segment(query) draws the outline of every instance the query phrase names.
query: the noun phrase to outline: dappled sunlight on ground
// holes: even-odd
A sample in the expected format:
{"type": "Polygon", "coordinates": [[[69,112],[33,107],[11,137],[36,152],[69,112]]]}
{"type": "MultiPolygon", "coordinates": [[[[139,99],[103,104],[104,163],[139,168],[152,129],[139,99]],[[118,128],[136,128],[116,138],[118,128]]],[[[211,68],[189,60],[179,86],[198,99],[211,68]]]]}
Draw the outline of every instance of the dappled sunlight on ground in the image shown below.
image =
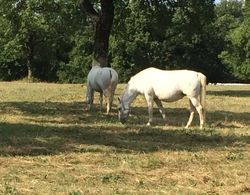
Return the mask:
{"type": "Polygon", "coordinates": [[[115,193],[119,188],[121,193],[129,194],[140,193],[160,194],[191,193],[214,193],[223,194],[249,192],[249,175],[246,174],[250,164],[250,136],[249,127],[250,103],[247,89],[240,89],[242,95],[234,95],[232,91],[238,89],[226,89],[209,86],[207,96],[207,123],[205,129],[200,130],[198,126],[199,120],[196,112],[192,127],[188,129],[183,129],[189,117],[188,102],[186,98],[174,103],[164,103],[166,114],[166,122],[155,107],[154,112],[154,121],[151,127],[146,126],[148,116],[146,103],[143,97],[139,96],[131,106],[131,114],[127,123],[123,125],[117,120],[117,98],[123,90],[125,85],[119,85],[111,113],[106,116],[104,106],[101,112],[98,100],[98,93],[95,97],[95,104],[90,112],[85,111],[85,90],[84,85],[33,84],[5,83],[0,89],[4,93],[0,97],[0,181],[0,193],[5,193],[6,189],[19,192],[21,194],[51,194],[55,193],[68,194],[75,192],[88,193],[88,192],[99,193],[98,188],[107,193],[115,193]]]}

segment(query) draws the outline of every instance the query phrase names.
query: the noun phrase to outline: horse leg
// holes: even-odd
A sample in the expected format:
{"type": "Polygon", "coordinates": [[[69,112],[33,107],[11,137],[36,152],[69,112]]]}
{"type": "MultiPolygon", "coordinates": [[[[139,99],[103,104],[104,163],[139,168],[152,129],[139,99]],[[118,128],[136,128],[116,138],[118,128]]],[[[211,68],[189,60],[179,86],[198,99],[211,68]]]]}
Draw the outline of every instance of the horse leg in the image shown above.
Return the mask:
{"type": "Polygon", "coordinates": [[[111,101],[112,96],[110,91],[110,87],[104,91],[104,94],[106,98],[106,114],[110,114],[109,113],[111,109],[111,107],[112,99],[111,101]]]}
{"type": "Polygon", "coordinates": [[[200,129],[202,129],[204,124],[204,113],[203,108],[200,103],[197,97],[194,97],[190,98],[190,99],[193,105],[196,109],[199,115],[200,123],[200,129]]]}
{"type": "Polygon", "coordinates": [[[158,98],[154,98],[154,102],[155,102],[159,109],[159,111],[161,114],[163,119],[165,120],[166,116],[165,115],[165,111],[162,105],[162,103],[158,98]]]}
{"type": "Polygon", "coordinates": [[[100,112],[102,110],[103,100],[103,92],[100,92],[100,112]]]}
{"type": "Polygon", "coordinates": [[[149,94],[145,94],[145,96],[148,106],[149,120],[147,124],[147,126],[150,126],[153,120],[153,99],[151,95],[149,94]]]}
{"type": "Polygon", "coordinates": [[[115,91],[117,84],[118,83],[112,82],[111,81],[111,86],[110,99],[110,109],[111,109],[113,101],[115,91]]]}
{"type": "Polygon", "coordinates": [[[110,92],[107,96],[107,109],[106,114],[110,114],[109,113],[111,109],[111,96],[110,92]]]}
{"type": "Polygon", "coordinates": [[[190,114],[189,119],[185,127],[186,128],[188,128],[191,124],[194,116],[194,112],[195,108],[190,99],[189,98],[190,110],[190,114]]]}
{"type": "Polygon", "coordinates": [[[87,106],[86,110],[90,110],[93,103],[94,93],[94,91],[89,84],[87,84],[87,88],[86,99],[87,106]]]}

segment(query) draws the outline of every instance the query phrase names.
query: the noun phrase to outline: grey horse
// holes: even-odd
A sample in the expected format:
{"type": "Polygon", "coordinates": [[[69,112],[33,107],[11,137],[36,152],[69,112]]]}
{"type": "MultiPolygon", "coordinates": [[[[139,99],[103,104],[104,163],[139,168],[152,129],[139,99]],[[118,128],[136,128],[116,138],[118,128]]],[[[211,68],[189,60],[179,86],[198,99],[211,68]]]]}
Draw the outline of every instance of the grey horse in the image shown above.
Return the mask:
{"type": "Polygon", "coordinates": [[[107,67],[93,66],[88,74],[87,79],[87,91],[86,98],[87,106],[87,110],[90,110],[93,103],[94,95],[95,91],[100,93],[100,105],[102,109],[103,98],[103,94],[106,97],[107,107],[106,113],[108,114],[110,112],[112,104],[113,98],[118,82],[118,76],[117,72],[113,69],[109,67],[107,67]]]}

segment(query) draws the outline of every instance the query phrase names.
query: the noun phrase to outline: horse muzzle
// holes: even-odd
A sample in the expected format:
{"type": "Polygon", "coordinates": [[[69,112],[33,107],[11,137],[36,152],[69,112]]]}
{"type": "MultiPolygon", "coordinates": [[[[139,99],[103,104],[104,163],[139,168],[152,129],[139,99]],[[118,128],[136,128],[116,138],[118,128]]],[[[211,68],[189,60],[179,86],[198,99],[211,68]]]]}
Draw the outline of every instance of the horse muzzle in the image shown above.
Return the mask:
{"type": "Polygon", "coordinates": [[[119,121],[123,124],[127,122],[128,118],[126,117],[121,117],[119,114],[118,117],[119,121]]]}
{"type": "Polygon", "coordinates": [[[127,119],[120,119],[120,121],[123,125],[124,124],[127,122],[127,119]]]}

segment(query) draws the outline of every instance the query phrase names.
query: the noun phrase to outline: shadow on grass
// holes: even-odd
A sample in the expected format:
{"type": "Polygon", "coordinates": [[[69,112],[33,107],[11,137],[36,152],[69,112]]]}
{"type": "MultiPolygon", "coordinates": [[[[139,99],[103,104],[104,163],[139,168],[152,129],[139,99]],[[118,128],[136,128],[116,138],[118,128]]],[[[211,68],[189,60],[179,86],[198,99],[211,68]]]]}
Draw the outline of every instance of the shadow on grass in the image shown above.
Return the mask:
{"type": "Polygon", "coordinates": [[[250,143],[250,136],[222,136],[217,134],[212,131],[188,130],[181,129],[177,130],[163,130],[160,128],[150,128],[146,127],[137,129],[137,131],[130,131],[128,127],[126,128],[118,126],[108,127],[99,127],[97,128],[92,126],[80,127],[75,126],[67,127],[56,127],[25,124],[8,124],[2,123],[0,132],[1,136],[0,141],[0,155],[3,156],[27,155],[31,156],[42,155],[51,155],[63,153],[78,152],[108,152],[106,147],[110,147],[110,151],[126,153],[137,152],[150,152],[162,150],[181,151],[197,151],[211,149],[209,148],[228,147],[233,146],[234,143],[250,143]]]}
{"type": "Polygon", "coordinates": [[[117,113],[115,104],[112,108],[112,112],[110,116],[105,114],[105,110],[104,106],[101,112],[99,105],[93,106],[93,109],[90,111],[85,111],[86,105],[84,102],[43,102],[8,102],[6,103],[0,103],[0,114],[9,113],[7,114],[14,115],[18,114],[20,115],[29,117],[29,122],[44,123],[53,123],[57,124],[57,123],[61,124],[63,123],[67,124],[86,123],[106,123],[113,119],[117,121],[117,117],[111,117],[117,113]]]}
{"type": "Polygon", "coordinates": [[[208,96],[209,95],[222,96],[238,97],[250,97],[250,90],[227,90],[223,91],[207,91],[208,96]]]}
{"type": "MultiPolygon", "coordinates": [[[[79,152],[104,152],[111,151],[124,153],[143,152],[150,152],[162,150],[193,151],[206,150],[212,148],[229,147],[234,145],[234,143],[242,142],[244,144],[250,144],[250,136],[238,136],[234,135],[226,136],[221,135],[213,129],[207,130],[202,130],[194,129],[186,130],[181,128],[177,129],[167,129],[161,128],[162,123],[156,127],[147,127],[143,125],[148,120],[147,108],[135,108],[129,121],[126,127],[122,125],[117,121],[117,115],[114,109],[110,116],[100,113],[96,107],[90,112],[83,111],[83,102],[67,103],[50,102],[42,103],[18,102],[10,103],[1,104],[0,108],[2,113],[7,113],[18,112],[25,116],[30,117],[28,123],[0,123],[0,155],[3,156],[27,155],[31,156],[42,155],[53,155],[62,153],[79,152]]],[[[185,122],[188,118],[188,110],[184,109],[167,109],[168,121],[173,125],[181,127],[180,120],[185,122]]],[[[210,123],[224,120],[225,115],[231,116],[235,120],[247,123],[249,113],[243,113],[215,112],[210,114],[214,116],[210,118],[210,123]]],[[[155,116],[160,118],[159,113],[155,116]]]]}
{"type": "MultiPolygon", "coordinates": [[[[156,122],[152,122],[156,125],[163,125],[166,123],[167,125],[179,127],[183,127],[185,126],[190,114],[188,108],[165,108],[166,116],[166,118],[165,123],[163,120],[160,113],[159,113],[158,109],[154,108],[154,121],[156,118],[156,122]]],[[[211,126],[213,126],[219,123],[224,122],[236,122],[245,124],[250,125],[250,123],[249,119],[250,113],[249,112],[237,113],[225,111],[216,111],[212,112],[206,112],[206,125],[211,126]]],[[[131,116],[129,120],[134,124],[142,124],[140,125],[146,124],[146,123],[148,119],[148,109],[145,107],[133,107],[131,111],[131,116]]],[[[192,123],[192,126],[198,126],[199,124],[199,119],[198,114],[199,113],[195,112],[194,119],[192,123]]]]}
{"type": "MultiPolygon", "coordinates": [[[[113,104],[112,110],[110,115],[105,114],[105,110],[104,106],[101,112],[99,106],[100,105],[95,105],[91,111],[84,111],[85,106],[85,102],[44,102],[9,102],[5,103],[0,103],[0,114],[4,114],[7,113],[11,115],[21,114],[28,117],[29,122],[42,123],[67,124],[95,124],[118,123],[117,110],[117,106],[113,104]]],[[[154,108],[154,125],[164,125],[166,124],[172,126],[181,127],[185,126],[190,114],[188,108],[165,108],[166,116],[166,121],[164,122],[157,108],[154,108]]],[[[249,117],[250,113],[247,112],[243,113],[236,113],[224,111],[216,111],[212,112],[206,112],[206,120],[208,125],[215,124],[219,122],[230,121],[235,121],[240,123],[249,124],[249,117]]],[[[148,120],[148,111],[147,107],[136,107],[131,107],[131,112],[128,123],[131,124],[145,125],[148,120]]],[[[196,111],[192,125],[197,127],[199,123],[198,114],[196,111]]]]}

